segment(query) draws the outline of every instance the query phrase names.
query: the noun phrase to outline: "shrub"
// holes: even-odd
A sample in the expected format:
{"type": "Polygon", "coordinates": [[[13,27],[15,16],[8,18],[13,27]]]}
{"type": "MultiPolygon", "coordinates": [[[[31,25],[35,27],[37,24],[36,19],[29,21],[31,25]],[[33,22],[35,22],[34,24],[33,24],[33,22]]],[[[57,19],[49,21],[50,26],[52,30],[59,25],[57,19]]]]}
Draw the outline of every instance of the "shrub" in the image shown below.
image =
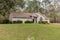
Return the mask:
{"type": "Polygon", "coordinates": [[[39,21],[40,24],[47,24],[49,22],[45,21],[39,21]]]}
{"type": "Polygon", "coordinates": [[[22,21],[17,21],[17,23],[22,23],[22,21]]]}
{"type": "Polygon", "coordinates": [[[10,21],[6,19],[7,20],[3,20],[3,24],[8,24],[10,21]]]}
{"type": "Polygon", "coordinates": [[[22,23],[22,21],[13,21],[13,23],[22,23]]]}
{"type": "Polygon", "coordinates": [[[25,23],[33,23],[33,21],[25,21],[25,23]]]}

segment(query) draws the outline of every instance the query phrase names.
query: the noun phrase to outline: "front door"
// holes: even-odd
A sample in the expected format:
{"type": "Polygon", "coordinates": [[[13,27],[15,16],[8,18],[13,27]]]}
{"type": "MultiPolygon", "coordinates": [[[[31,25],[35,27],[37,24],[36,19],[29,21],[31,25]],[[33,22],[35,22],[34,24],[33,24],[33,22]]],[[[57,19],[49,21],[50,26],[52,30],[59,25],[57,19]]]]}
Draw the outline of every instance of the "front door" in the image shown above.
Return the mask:
{"type": "Polygon", "coordinates": [[[34,17],[33,22],[36,23],[37,23],[37,17],[34,17]]]}

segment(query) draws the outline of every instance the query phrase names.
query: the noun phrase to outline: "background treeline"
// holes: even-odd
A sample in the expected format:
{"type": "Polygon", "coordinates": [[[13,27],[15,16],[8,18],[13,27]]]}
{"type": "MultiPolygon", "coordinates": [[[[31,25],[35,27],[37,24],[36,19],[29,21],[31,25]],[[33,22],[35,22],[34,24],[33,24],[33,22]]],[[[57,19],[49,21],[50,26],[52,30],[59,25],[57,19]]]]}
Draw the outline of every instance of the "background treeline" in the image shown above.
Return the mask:
{"type": "Polygon", "coordinates": [[[11,12],[20,11],[26,12],[35,13],[39,12],[45,15],[50,18],[51,22],[60,22],[60,5],[58,0],[52,0],[54,1],[49,0],[45,0],[41,1],[42,0],[38,1],[40,0],[0,0],[0,23],[9,23],[9,22],[8,18],[9,20],[9,15],[11,12]]]}

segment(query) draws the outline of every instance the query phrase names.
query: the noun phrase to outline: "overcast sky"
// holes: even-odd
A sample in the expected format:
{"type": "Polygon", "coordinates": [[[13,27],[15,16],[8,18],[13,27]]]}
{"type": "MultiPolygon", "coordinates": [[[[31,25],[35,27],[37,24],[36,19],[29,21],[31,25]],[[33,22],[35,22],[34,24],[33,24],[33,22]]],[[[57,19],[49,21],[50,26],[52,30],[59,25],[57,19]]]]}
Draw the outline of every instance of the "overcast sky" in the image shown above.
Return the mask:
{"type": "Polygon", "coordinates": [[[58,0],[59,1],[60,3],[60,0],[58,0]]]}

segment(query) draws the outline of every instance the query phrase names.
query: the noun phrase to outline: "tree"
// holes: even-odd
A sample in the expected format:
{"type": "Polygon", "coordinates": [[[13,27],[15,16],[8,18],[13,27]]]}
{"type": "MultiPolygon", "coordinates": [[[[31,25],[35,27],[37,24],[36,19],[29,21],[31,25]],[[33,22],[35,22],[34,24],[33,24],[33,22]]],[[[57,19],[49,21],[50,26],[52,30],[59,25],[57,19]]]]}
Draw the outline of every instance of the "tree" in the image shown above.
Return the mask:
{"type": "Polygon", "coordinates": [[[13,9],[15,5],[14,3],[16,2],[13,0],[8,0],[10,1],[6,0],[0,0],[0,15],[1,13],[4,17],[7,12],[9,14],[11,9],[13,9]]]}
{"type": "Polygon", "coordinates": [[[59,3],[55,0],[54,0],[53,4],[50,4],[47,8],[49,12],[50,13],[48,13],[51,19],[51,21],[56,22],[57,20],[57,6],[56,8],[57,5],[55,4],[59,3]]]}
{"type": "Polygon", "coordinates": [[[54,8],[50,10],[49,9],[50,14],[50,18],[53,18],[51,20],[54,22],[56,22],[57,15],[55,9],[54,8]]]}
{"type": "MultiPolygon", "coordinates": [[[[3,19],[3,16],[5,20],[8,19],[10,12],[14,10],[15,2],[15,0],[0,0],[0,18],[3,19]],[[1,16],[2,16],[2,17],[1,18],[1,16]]],[[[3,20],[2,19],[2,21],[3,21],[3,20]]]]}
{"type": "Polygon", "coordinates": [[[41,4],[42,4],[44,10],[43,11],[43,12],[46,16],[48,11],[47,9],[47,6],[52,2],[49,0],[43,0],[41,4]]]}
{"type": "Polygon", "coordinates": [[[40,7],[40,2],[36,0],[32,0],[34,1],[28,1],[28,5],[27,3],[28,6],[26,10],[29,12],[39,12],[39,10],[41,6],[40,7]]]}
{"type": "Polygon", "coordinates": [[[24,8],[25,7],[25,3],[24,0],[16,0],[16,6],[19,5],[19,7],[24,8]]]}

